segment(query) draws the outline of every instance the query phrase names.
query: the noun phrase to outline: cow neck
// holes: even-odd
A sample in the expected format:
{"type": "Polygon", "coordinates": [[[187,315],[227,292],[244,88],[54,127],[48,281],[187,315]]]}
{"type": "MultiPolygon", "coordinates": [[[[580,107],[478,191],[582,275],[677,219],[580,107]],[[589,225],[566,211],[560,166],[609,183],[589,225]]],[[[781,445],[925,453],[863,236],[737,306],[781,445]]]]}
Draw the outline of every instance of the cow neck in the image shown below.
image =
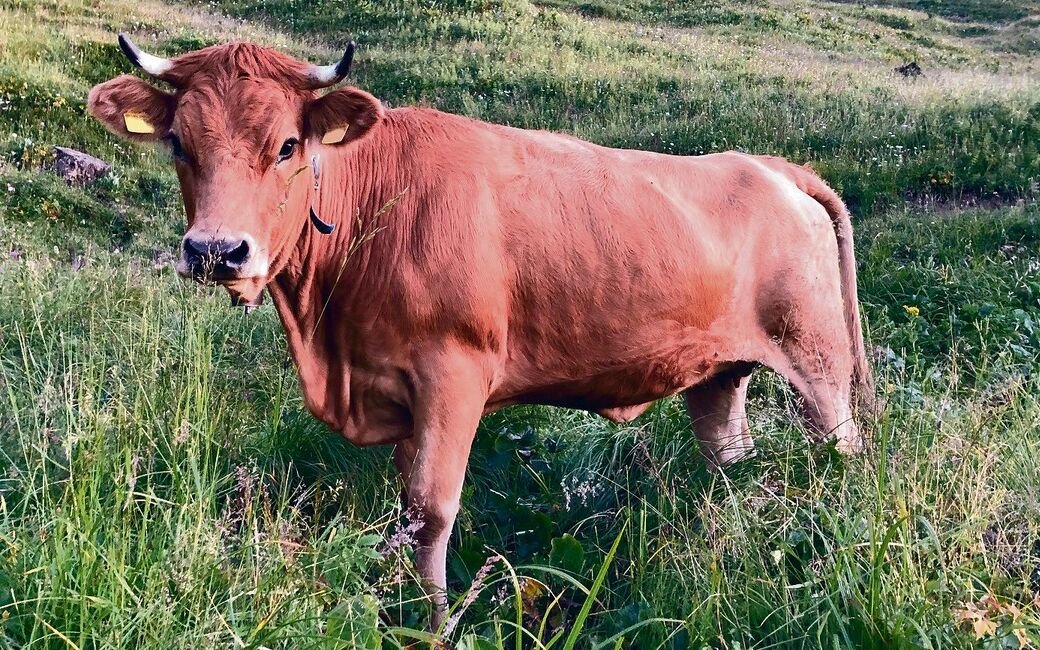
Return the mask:
{"type": "Polygon", "coordinates": [[[352,146],[325,149],[322,156],[322,176],[319,196],[313,202],[314,208],[323,219],[335,224],[335,232],[321,235],[309,222],[306,213],[310,206],[303,206],[300,220],[305,224],[295,249],[285,265],[267,286],[286,332],[292,355],[300,369],[302,381],[307,384],[306,366],[324,366],[332,356],[341,356],[349,350],[333,350],[347,343],[351,323],[371,319],[378,310],[378,301],[385,293],[385,282],[389,281],[387,270],[396,257],[401,244],[395,234],[411,203],[408,172],[403,163],[407,143],[396,135],[395,120],[391,111],[368,137],[352,146]]]}

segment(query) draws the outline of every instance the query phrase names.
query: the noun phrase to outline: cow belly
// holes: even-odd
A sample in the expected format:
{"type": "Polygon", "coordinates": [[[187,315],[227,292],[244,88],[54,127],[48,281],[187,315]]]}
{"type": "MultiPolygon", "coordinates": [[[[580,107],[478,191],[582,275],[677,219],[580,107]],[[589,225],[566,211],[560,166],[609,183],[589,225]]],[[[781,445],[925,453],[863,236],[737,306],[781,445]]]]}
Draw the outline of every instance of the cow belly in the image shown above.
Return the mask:
{"type": "Polygon", "coordinates": [[[571,368],[571,372],[562,372],[558,369],[542,373],[542,381],[532,381],[508,401],[586,409],[592,411],[608,410],[620,419],[626,419],[622,410],[644,404],[672,394],[695,383],[710,371],[710,364],[702,359],[693,359],[680,353],[669,358],[660,358],[606,368],[597,368],[594,362],[571,368]]]}
{"type": "Polygon", "coordinates": [[[614,421],[628,421],[639,415],[654,401],[693,386],[735,362],[762,363],[765,343],[756,326],[741,319],[725,318],[708,331],[690,327],[678,327],[674,324],[633,332],[631,337],[623,342],[587,341],[585,345],[572,341],[567,345],[544,345],[514,348],[515,356],[507,367],[506,378],[492,394],[491,408],[512,403],[528,403],[578,408],[597,412],[614,421]]]}
{"type": "Polygon", "coordinates": [[[651,367],[619,369],[600,373],[590,377],[543,385],[517,396],[508,402],[535,404],[581,409],[597,412],[615,421],[627,421],[633,419],[654,401],[673,394],[703,378],[708,372],[679,372],[654,363],[651,367]]]}
{"type": "Polygon", "coordinates": [[[652,401],[630,406],[602,409],[596,411],[599,415],[615,423],[626,423],[632,421],[638,417],[652,406],[654,402],[652,401]]]}

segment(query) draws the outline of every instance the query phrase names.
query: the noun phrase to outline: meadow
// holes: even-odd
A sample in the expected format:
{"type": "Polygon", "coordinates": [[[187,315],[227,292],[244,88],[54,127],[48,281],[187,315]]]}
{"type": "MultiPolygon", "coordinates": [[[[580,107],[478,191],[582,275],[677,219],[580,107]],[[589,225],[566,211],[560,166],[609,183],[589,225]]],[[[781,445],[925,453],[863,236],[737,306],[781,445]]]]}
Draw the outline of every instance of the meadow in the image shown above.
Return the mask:
{"type": "Polygon", "coordinates": [[[388,0],[142,0],[0,0],[0,604],[0,648],[26,648],[460,648],[977,648],[1040,647],[1040,6],[1035,0],[897,0],[883,4],[813,0],[388,0]],[[84,113],[88,88],[132,68],[114,43],[121,29],[154,52],[170,55],[235,38],[260,42],[317,62],[333,62],[351,36],[359,42],[353,81],[393,106],[421,104],[515,126],[565,131],[602,144],[685,154],[737,149],[809,162],[841,193],[853,211],[864,319],[883,408],[869,418],[870,446],[851,459],[807,441],[790,389],[767,372],[756,373],[749,409],[758,455],[721,473],[707,470],[680,400],[663,400],[635,422],[619,426],[582,412],[516,406],[482,421],[449,558],[452,616],[436,638],[427,633],[389,450],[352,448],[305,412],[273,307],[246,314],[228,307],[224,292],[178,281],[170,264],[185,223],[172,163],[164,152],[115,140],[84,113]],[[112,173],[87,187],[69,186],[51,171],[54,145],[77,147],[113,163],[112,173]],[[906,78],[893,68],[917,61],[924,74],[906,78]]]}

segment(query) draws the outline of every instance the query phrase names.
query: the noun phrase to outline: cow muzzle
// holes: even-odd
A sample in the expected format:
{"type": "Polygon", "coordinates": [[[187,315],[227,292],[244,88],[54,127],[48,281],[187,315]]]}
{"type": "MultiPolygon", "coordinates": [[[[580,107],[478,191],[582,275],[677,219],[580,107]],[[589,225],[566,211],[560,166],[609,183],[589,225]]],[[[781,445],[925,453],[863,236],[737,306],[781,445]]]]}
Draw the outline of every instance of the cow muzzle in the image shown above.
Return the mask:
{"type": "Polygon", "coordinates": [[[222,283],[262,275],[267,271],[259,266],[267,266],[259,258],[257,244],[250,235],[220,236],[189,232],[182,240],[181,258],[177,265],[177,270],[180,275],[201,281],[222,283]]]}

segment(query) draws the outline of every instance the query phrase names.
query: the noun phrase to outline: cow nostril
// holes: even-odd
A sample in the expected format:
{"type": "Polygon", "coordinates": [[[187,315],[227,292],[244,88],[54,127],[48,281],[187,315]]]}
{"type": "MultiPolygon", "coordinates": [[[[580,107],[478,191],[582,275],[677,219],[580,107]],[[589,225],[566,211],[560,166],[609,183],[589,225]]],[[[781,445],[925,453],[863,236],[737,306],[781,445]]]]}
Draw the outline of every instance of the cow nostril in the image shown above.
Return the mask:
{"type": "Polygon", "coordinates": [[[185,259],[190,263],[195,264],[199,262],[207,255],[209,248],[206,243],[195,240],[186,237],[182,242],[185,259]]]}
{"type": "Polygon", "coordinates": [[[223,261],[227,266],[234,267],[238,267],[245,263],[249,256],[250,250],[248,243],[243,239],[237,246],[225,253],[223,261]]]}
{"type": "Polygon", "coordinates": [[[251,254],[251,247],[246,239],[229,240],[221,239],[207,239],[185,238],[182,243],[185,262],[197,273],[209,274],[215,272],[239,270],[247,262],[251,254]]]}

